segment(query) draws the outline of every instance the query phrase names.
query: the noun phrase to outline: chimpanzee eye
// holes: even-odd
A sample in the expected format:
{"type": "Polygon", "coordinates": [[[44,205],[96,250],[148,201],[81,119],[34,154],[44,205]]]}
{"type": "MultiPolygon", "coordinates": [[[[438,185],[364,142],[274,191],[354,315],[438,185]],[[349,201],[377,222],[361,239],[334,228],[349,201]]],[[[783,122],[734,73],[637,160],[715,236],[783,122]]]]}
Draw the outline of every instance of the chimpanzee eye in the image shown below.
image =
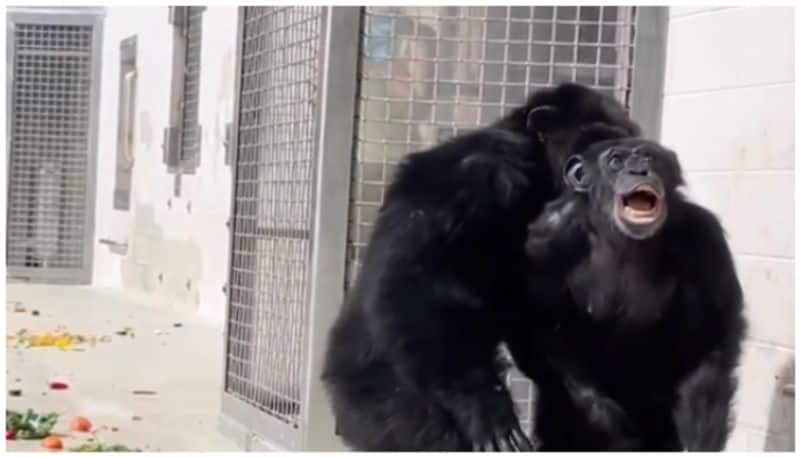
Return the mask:
{"type": "Polygon", "coordinates": [[[621,157],[616,153],[612,153],[612,154],[609,159],[609,167],[614,170],[619,170],[621,169],[623,164],[622,161],[621,157]]]}

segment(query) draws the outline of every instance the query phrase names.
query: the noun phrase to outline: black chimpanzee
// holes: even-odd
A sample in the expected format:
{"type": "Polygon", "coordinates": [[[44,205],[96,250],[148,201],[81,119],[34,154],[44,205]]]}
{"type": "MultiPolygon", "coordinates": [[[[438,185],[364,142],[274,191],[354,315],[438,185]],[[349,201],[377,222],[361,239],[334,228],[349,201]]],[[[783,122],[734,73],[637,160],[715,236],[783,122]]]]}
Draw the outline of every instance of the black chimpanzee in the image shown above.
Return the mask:
{"type": "Polygon", "coordinates": [[[393,179],[374,227],[360,273],[331,332],[323,376],[332,404],[339,434],[353,449],[374,451],[489,450],[529,450],[532,446],[520,429],[512,400],[501,378],[505,368],[498,360],[498,346],[503,335],[499,317],[525,305],[525,251],[526,225],[556,193],[549,160],[562,161],[576,140],[590,134],[637,135],[639,130],[615,100],[582,86],[567,84],[534,93],[528,102],[491,126],[468,133],[427,150],[409,155],[393,179]]]}
{"type": "Polygon", "coordinates": [[[568,189],[562,197],[550,203],[530,226],[526,247],[530,262],[531,304],[525,317],[515,316],[511,323],[515,329],[508,345],[520,369],[534,380],[538,388],[536,434],[544,450],[676,450],[707,451],[724,449],[730,426],[730,403],[737,385],[734,374],[745,329],[742,292],[722,228],[713,213],[687,200],[678,189],[684,179],[675,153],[657,144],[633,137],[575,146],[581,152],[565,161],[564,178],[568,189]]]}

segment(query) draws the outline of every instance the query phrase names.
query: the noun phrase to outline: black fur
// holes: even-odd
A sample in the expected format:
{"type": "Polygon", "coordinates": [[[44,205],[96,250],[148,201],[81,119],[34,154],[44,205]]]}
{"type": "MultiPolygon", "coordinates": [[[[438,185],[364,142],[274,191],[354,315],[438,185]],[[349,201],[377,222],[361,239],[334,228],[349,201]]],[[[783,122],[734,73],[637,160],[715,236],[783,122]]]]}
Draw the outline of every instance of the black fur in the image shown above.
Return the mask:
{"type": "Polygon", "coordinates": [[[511,399],[502,379],[505,368],[498,360],[497,350],[501,337],[500,317],[524,302],[525,226],[555,194],[548,157],[558,163],[560,156],[588,132],[611,128],[633,134],[639,133],[618,103],[582,86],[569,84],[535,93],[528,103],[488,128],[481,129],[407,157],[387,191],[359,276],[330,334],[323,379],[331,398],[339,434],[353,449],[377,451],[466,450],[528,450],[531,446],[520,429],[511,399]]]}
{"type": "Polygon", "coordinates": [[[526,247],[530,258],[531,305],[527,317],[512,319],[513,336],[508,345],[520,369],[534,380],[539,390],[535,430],[544,450],[672,450],[711,451],[724,449],[730,425],[730,403],[737,385],[734,375],[745,330],[741,289],[721,226],[715,216],[703,208],[686,200],[676,188],[683,183],[676,155],[656,144],[637,139],[623,139],[596,143],[581,154],[591,183],[588,193],[570,193],[550,203],[530,228],[526,247]],[[642,174],[663,182],[667,217],[653,236],[636,240],[617,228],[610,214],[615,189],[598,154],[612,147],[639,148],[651,161],[642,174]]]}

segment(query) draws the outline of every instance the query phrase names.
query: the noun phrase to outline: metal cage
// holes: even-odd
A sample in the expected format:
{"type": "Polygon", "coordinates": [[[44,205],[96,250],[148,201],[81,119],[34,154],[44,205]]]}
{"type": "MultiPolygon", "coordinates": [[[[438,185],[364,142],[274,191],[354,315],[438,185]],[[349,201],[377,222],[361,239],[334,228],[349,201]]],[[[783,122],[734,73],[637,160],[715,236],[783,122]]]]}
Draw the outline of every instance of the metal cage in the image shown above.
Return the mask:
{"type": "Polygon", "coordinates": [[[96,178],[97,122],[101,39],[104,10],[100,8],[15,8],[8,11],[8,85],[7,122],[8,140],[7,273],[9,278],[40,282],[87,284],[91,282],[93,262],[94,210],[96,178]]]}
{"type": "Polygon", "coordinates": [[[238,79],[236,117],[231,262],[228,290],[227,347],[224,407],[234,416],[247,405],[263,413],[266,428],[285,437],[277,441],[288,447],[297,447],[304,398],[302,390],[305,364],[304,344],[307,332],[313,210],[314,173],[316,169],[319,121],[320,45],[322,7],[245,7],[240,10],[238,79]]]}
{"type": "MultiPolygon", "coordinates": [[[[223,397],[223,424],[246,448],[280,447],[298,450],[340,448],[327,400],[318,381],[328,329],[335,318],[345,292],[355,276],[386,188],[399,161],[409,152],[430,146],[463,130],[484,126],[523,101],[530,91],[564,81],[577,81],[614,95],[648,121],[644,130],[655,132],[660,97],[631,93],[633,88],[658,95],[662,75],[637,68],[637,49],[651,63],[663,58],[664,11],[660,8],[599,7],[373,7],[248,7],[240,9],[236,115],[232,138],[234,185],[226,348],[226,385],[223,397]],[[648,32],[637,34],[637,24],[646,24],[648,32]]],[[[524,425],[530,430],[535,392],[530,382],[517,374],[508,378],[524,425]]]]}

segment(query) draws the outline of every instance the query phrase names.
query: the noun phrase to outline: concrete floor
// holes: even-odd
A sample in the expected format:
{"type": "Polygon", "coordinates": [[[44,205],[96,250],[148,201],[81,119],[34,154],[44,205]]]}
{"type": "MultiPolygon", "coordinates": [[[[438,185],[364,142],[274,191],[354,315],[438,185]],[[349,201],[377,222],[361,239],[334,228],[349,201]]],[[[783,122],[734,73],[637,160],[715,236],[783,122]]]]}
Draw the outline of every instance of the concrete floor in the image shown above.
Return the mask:
{"type": "MultiPolygon", "coordinates": [[[[107,427],[96,434],[102,442],[156,451],[239,451],[233,443],[220,435],[217,429],[222,380],[223,332],[221,327],[213,327],[197,318],[142,304],[122,295],[84,287],[10,284],[7,289],[7,332],[11,336],[24,327],[32,332],[53,331],[61,324],[68,332],[99,337],[110,334],[110,342],[79,346],[85,351],[63,351],[56,348],[7,348],[7,388],[23,390],[20,397],[7,397],[7,408],[23,411],[28,408],[43,412],[57,411],[63,415],[54,432],[63,435],[66,448],[86,442],[88,435],[69,432],[68,423],[76,414],[88,417],[96,427],[107,427]],[[53,378],[66,379],[71,387],[63,392],[50,390],[48,384],[53,378]],[[113,333],[127,326],[133,329],[135,337],[119,336],[113,333]],[[14,301],[22,302],[27,311],[23,313],[13,312],[14,301]],[[133,390],[152,390],[156,395],[134,395],[133,390]],[[181,328],[172,327],[175,322],[183,323],[181,328]],[[30,313],[35,309],[41,313],[38,317],[30,313]]],[[[27,441],[7,441],[8,451],[41,451],[39,440],[27,441]]]]}

